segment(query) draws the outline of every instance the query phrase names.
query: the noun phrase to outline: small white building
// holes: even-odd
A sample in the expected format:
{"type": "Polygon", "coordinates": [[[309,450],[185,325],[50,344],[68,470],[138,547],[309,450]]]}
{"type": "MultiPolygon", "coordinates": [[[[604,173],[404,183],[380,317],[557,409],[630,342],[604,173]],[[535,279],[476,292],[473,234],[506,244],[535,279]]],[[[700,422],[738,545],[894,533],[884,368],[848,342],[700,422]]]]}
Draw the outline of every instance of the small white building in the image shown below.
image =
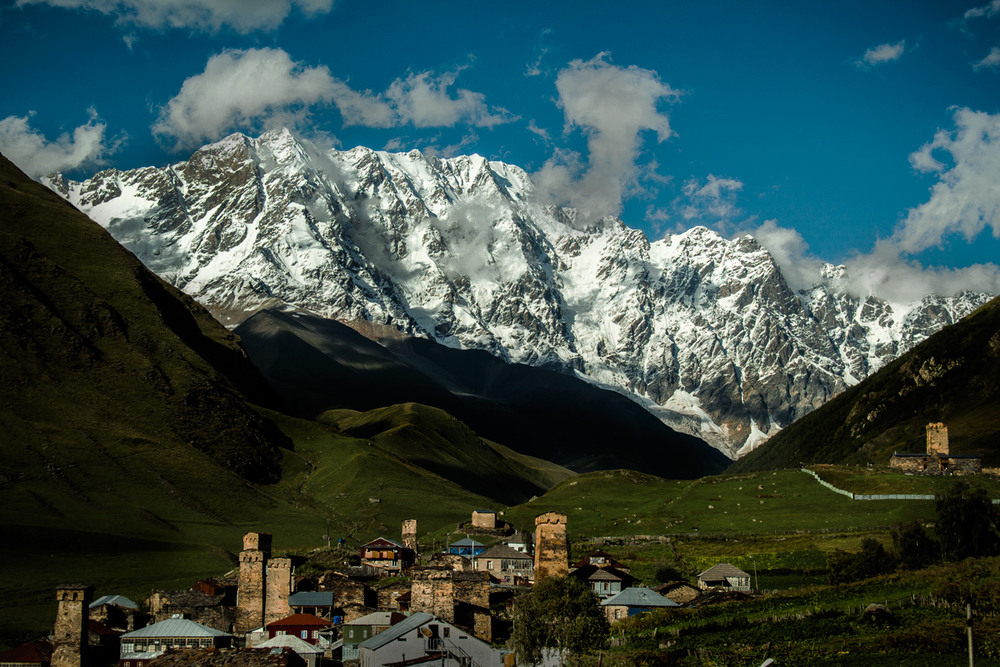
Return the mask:
{"type": "Polygon", "coordinates": [[[469,632],[424,612],[417,612],[402,621],[359,644],[360,667],[380,667],[399,663],[432,662],[443,667],[466,667],[471,664],[480,667],[503,667],[505,651],[495,649],[469,632]]]}

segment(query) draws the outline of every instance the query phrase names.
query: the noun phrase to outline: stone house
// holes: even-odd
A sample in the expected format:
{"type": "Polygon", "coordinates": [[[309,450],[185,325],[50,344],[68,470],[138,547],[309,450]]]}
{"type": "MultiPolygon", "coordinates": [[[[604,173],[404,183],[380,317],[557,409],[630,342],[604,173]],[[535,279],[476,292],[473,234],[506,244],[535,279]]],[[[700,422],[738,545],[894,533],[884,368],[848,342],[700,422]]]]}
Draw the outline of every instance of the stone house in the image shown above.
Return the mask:
{"type": "Polygon", "coordinates": [[[698,587],[703,590],[718,589],[745,592],[751,592],[751,575],[728,563],[719,563],[698,575],[698,587]]]}
{"type": "Polygon", "coordinates": [[[520,585],[525,584],[533,577],[534,563],[533,557],[526,553],[518,551],[507,545],[499,544],[486,549],[473,559],[473,568],[479,572],[486,572],[504,584],[520,585]]]}
{"type": "Polygon", "coordinates": [[[496,649],[461,628],[427,613],[415,612],[408,618],[385,631],[361,643],[359,647],[359,667],[380,667],[386,665],[412,665],[426,662],[445,667],[466,667],[471,664],[480,667],[503,667],[506,652],[496,649]]]}
{"type": "Polygon", "coordinates": [[[497,525],[497,516],[495,512],[490,510],[473,510],[471,518],[472,526],[476,528],[491,530],[495,529],[497,525]]]}
{"type": "Polygon", "coordinates": [[[229,598],[224,595],[210,596],[200,591],[188,590],[184,591],[155,591],[144,601],[153,622],[161,622],[177,617],[182,617],[223,632],[229,632],[233,630],[236,618],[236,609],[229,598]]]}
{"type": "Polygon", "coordinates": [[[680,607],[677,603],[648,588],[638,587],[630,587],[617,594],[602,601],[601,605],[610,623],[642,613],[656,609],[672,607],[680,607]]]}
{"type": "Polygon", "coordinates": [[[144,628],[122,635],[119,667],[140,667],[172,648],[223,648],[231,645],[231,635],[187,619],[175,618],[158,622],[144,628]]]}
{"type": "Polygon", "coordinates": [[[635,577],[626,572],[621,571],[611,566],[601,567],[594,565],[585,565],[582,567],[576,568],[570,571],[569,575],[584,582],[601,598],[608,598],[621,592],[635,582],[635,577]]]}
{"type": "Polygon", "coordinates": [[[911,473],[931,475],[946,475],[978,474],[982,472],[982,459],[978,456],[959,455],[951,454],[947,426],[942,423],[928,423],[925,428],[926,453],[894,453],[889,462],[890,468],[896,469],[911,473]]]}
{"type": "Polygon", "coordinates": [[[130,599],[120,595],[105,595],[92,602],[89,606],[89,619],[102,624],[107,627],[124,631],[130,631],[135,629],[135,622],[138,611],[138,605],[130,599]]]}
{"type": "Polygon", "coordinates": [[[701,592],[698,588],[686,582],[679,581],[660,585],[651,588],[656,592],[681,605],[688,604],[699,596],[701,592]]]}

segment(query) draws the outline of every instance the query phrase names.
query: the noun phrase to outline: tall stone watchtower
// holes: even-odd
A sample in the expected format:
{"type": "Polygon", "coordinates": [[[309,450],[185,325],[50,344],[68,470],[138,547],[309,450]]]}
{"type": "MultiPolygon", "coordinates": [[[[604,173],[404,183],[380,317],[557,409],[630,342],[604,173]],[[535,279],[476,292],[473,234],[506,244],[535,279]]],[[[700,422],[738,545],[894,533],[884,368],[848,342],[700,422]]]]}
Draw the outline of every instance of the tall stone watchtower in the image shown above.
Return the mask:
{"type": "Polygon", "coordinates": [[[401,527],[402,546],[412,550],[416,555],[417,551],[417,519],[403,519],[401,527]]]}
{"type": "Polygon", "coordinates": [[[272,537],[269,533],[246,533],[243,539],[243,549],[239,557],[240,564],[238,582],[236,615],[234,631],[238,634],[249,632],[263,625],[266,598],[265,587],[267,571],[267,562],[270,558],[272,537]]]}
{"type": "Polygon", "coordinates": [[[289,602],[293,586],[293,573],[292,560],[288,558],[271,558],[266,562],[264,625],[291,615],[292,611],[289,602]]]}
{"type": "Polygon", "coordinates": [[[947,426],[943,423],[930,423],[926,425],[926,440],[927,454],[931,455],[950,456],[949,439],[947,426]]]}
{"type": "Polygon", "coordinates": [[[54,628],[53,651],[50,665],[54,667],[80,667],[89,664],[86,653],[88,646],[88,636],[89,606],[93,598],[93,590],[92,586],[74,585],[68,585],[57,588],[58,609],[54,628]]]}
{"type": "Polygon", "coordinates": [[[535,517],[535,547],[534,576],[536,582],[547,576],[562,576],[568,574],[569,554],[567,531],[567,516],[556,512],[548,512],[535,517]]]}

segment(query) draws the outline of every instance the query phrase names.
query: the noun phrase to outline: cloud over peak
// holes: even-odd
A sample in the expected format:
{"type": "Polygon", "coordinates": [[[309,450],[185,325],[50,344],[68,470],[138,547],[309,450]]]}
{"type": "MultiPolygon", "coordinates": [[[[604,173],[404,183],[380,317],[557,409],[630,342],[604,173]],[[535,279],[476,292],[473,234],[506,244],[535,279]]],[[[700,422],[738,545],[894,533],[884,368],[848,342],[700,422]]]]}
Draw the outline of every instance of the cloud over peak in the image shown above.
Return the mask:
{"type": "Polygon", "coordinates": [[[195,147],[235,129],[258,130],[281,125],[296,127],[303,125],[313,108],[334,105],[339,110],[345,126],[388,128],[406,125],[422,128],[452,126],[462,122],[479,127],[491,127],[515,119],[505,110],[488,107],[482,94],[464,89],[451,92],[460,70],[437,74],[428,71],[410,74],[393,82],[385,93],[358,91],[332,75],[326,66],[309,66],[295,61],[282,49],[263,48],[225,51],[210,58],[203,72],[187,79],[179,92],[163,108],[153,128],[154,133],[178,149],[195,147]]]}
{"type": "Polygon", "coordinates": [[[674,101],[681,94],[662,81],[656,72],[635,66],[621,67],[611,64],[606,53],[600,53],[589,61],[573,60],[557,74],[558,105],[563,109],[566,133],[578,128],[586,136],[588,153],[586,161],[573,152],[557,152],[535,176],[539,189],[554,200],[575,207],[588,219],[620,214],[624,194],[636,187],[639,179],[638,159],[643,131],[654,131],[659,142],[669,138],[673,133],[667,115],[657,108],[661,100],[674,101]]]}
{"type": "Polygon", "coordinates": [[[0,120],[0,152],[30,176],[36,179],[57,172],[71,171],[84,166],[100,164],[101,160],[110,150],[105,144],[106,125],[98,120],[96,112],[91,110],[89,121],[53,141],[49,141],[44,135],[30,127],[30,114],[24,117],[10,116],[0,120]]]}

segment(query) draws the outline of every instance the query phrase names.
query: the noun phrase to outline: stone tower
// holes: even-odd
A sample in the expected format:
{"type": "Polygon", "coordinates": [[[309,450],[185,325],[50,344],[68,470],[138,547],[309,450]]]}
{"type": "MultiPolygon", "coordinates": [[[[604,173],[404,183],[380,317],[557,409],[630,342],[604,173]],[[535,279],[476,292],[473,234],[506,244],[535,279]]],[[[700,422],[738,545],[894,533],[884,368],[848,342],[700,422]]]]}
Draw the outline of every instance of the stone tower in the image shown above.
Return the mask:
{"type": "Polygon", "coordinates": [[[80,667],[88,664],[86,653],[89,641],[88,633],[89,607],[93,597],[93,590],[92,586],[74,585],[68,585],[57,588],[58,609],[54,628],[53,651],[50,665],[54,667],[80,667]]]}
{"type": "Polygon", "coordinates": [[[414,572],[411,590],[411,601],[410,610],[427,612],[443,620],[451,623],[455,623],[455,591],[453,573],[450,569],[434,568],[425,568],[414,572]]]}
{"type": "Polygon", "coordinates": [[[535,545],[534,576],[536,582],[547,576],[562,576],[568,574],[569,556],[568,540],[566,531],[567,523],[566,515],[555,512],[547,512],[535,518],[535,545]]]}
{"type": "Polygon", "coordinates": [[[243,550],[238,558],[240,562],[237,595],[237,604],[234,631],[238,634],[243,634],[264,625],[266,565],[270,557],[272,536],[267,533],[248,533],[244,536],[243,550]]]}
{"type": "Polygon", "coordinates": [[[264,625],[288,616],[292,613],[289,603],[289,599],[292,591],[293,579],[292,563],[290,558],[273,558],[267,561],[266,566],[264,617],[264,625]]]}
{"type": "Polygon", "coordinates": [[[950,456],[948,431],[947,426],[943,423],[937,423],[930,423],[926,425],[926,443],[928,455],[937,455],[950,456]]]}
{"type": "Polygon", "coordinates": [[[403,546],[412,550],[416,555],[417,551],[417,519],[403,519],[402,524],[401,533],[403,546]]]}

